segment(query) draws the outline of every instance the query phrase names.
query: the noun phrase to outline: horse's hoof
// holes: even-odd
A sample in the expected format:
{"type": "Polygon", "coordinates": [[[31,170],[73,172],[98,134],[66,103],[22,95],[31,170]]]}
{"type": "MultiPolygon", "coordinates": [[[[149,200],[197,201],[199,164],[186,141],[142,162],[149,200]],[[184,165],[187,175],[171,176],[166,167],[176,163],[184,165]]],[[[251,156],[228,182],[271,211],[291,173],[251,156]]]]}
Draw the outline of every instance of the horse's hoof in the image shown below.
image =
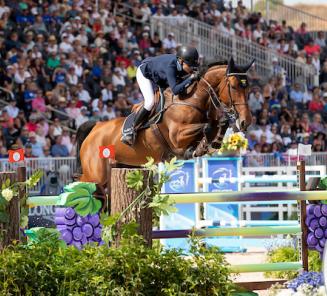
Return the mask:
{"type": "Polygon", "coordinates": [[[186,160],[191,159],[193,158],[194,148],[192,147],[190,148],[189,148],[185,151],[184,155],[184,159],[186,160]]]}

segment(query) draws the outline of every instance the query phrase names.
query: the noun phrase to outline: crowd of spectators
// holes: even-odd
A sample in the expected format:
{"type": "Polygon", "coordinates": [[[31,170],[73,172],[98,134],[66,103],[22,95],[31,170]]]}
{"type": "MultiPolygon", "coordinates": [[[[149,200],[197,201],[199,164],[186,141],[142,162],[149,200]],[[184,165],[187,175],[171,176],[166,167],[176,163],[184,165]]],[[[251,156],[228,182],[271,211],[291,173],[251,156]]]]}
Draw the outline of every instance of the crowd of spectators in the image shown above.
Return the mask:
{"type": "MultiPolygon", "coordinates": [[[[267,78],[256,77],[255,68],[251,69],[251,90],[249,96],[249,104],[254,116],[248,134],[250,153],[284,152],[300,143],[313,143],[313,151],[326,151],[327,76],[326,41],[323,33],[319,33],[317,39],[313,40],[304,23],[295,31],[284,22],[267,21],[258,13],[249,13],[240,1],[236,7],[216,1],[196,1],[195,5],[188,7],[183,1],[151,2],[134,0],[129,2],[131,8],[123,10],[129,17],[116,13],[120,5],[115,1],[99,0],[97,4],[91,0],[13,1],[0,0],[0,69],[1,99],[5,100],[7,105],[1,109],[0,122],[0,157],[7,157],[7,150],[16,147],[25,147],[25,157],[75,156],[76,136],[74,130],[87,120],[105,120],[128,115],[133,104],[143,101],[135,78],[136,69],[145,57],[163,53],[174,53],[179,45],[171,32],[161,40],[157,32],[152,35],[147,22],[152,15],[159,17],[166,15],[175,16],[177,23],[187,16],[196,18],[227,34],[240,36],[274,49],[279,53],[291,55],[301,62],[313,64],[320,76],[319,85],[309,88],[298,83],[286,84],[280,71],[275,71],[267,78]]],[[[274,69],[279,69],[277,57],[274,69]]]]}

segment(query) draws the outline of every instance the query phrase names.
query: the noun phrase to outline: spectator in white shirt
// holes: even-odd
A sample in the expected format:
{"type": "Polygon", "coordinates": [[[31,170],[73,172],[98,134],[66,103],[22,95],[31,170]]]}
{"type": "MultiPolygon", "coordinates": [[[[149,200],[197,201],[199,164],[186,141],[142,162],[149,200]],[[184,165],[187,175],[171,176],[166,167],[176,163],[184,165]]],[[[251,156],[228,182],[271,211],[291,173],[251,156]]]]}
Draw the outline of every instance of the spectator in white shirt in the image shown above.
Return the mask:
{"type": "Polygon", "coordinates": [[[112,83],[108,83],[106,86],[106,88],[102,89],[101,93],[101,97],[103,101],[104,102],[113,101],[113,94],[112,89],[113,91],[113,85],[112,83]]]}
{"type": "Polygon", "coordinates": [[[102,118],[105,120],[109,120],[113,119],[117,117],[116,114],[116,113],[111,103],[109,103],[106,108],[106,109],[102,114],[102,118]]]}
{"type": "Polygon", "coordinates": [[[112,78],[112,82],[114,87],[116,88],[120,86],[120,87],[124,87],[126,84],[124,77],[122,76],[120,70],[117,68],[115,68],[112,78]]]}
{"type": "Polygon", "coordinates": [[[16,105],[16,101],[15,99],[11,99],[9,103],[10,104],[5,107],[4,106],[4,110],[6,110],[8,114],[11,118],[15,118],[17,117],[19,112],[19,108],[16,105]]]}
{"type": "Polygon", "coordinates": [[[170,52],[177,47],[177,44],[174,38],[174,33],[170,32],[167,37],[163,41],[163,48],[168,52],[170,52]]]}
{"type": "Polygon", "coordinates": [[[53,53],[57,54],[58,52],[58,47],[57,43],[56,38],[54,35],[50,35],[52,36],[49,36],[48,40],[48,44],[46,50],[49,54],[52,53],[53,53]]]}
{"type": "Polygon", "coordinates": [[[260,92],[258,91],[257,91],[253,94],[252,92],[250,95],[248,103],[251,111],[254,114],[262,109],[262,106],[264,102],[263,98],[260,92]]]}
{"type": "Polygon", "coordinates": [[[78,98],[79,100],[85,102],[83,103],[88,103],[92,100],[91,99],[89,92],[85,89],[84,88],[82,83],[78,83],[77,88],[78,98]]]}
{"type": "Polygon", "coordinates": [[[73,47],[72,46],[69,42],[68,40],[68,36],[65,32],[62,36],[62,42],[61,42],[59,47],[60,51],[65,53],[69,53],[73,51],[73,47]]]}
{"type": "Polygon", "coordinates": [[[81,45],[83,46],[87,46],[88,44],[88,38],[87,33],[85,29],[86,28],[82,28],[80,31],[80,34],[75,38],[79,40],[81,45]]]}
{"type": "Polygon", "coordinates": [[[326,46],[326,42],[325,33],[326,32],[320,31],[319,30],[318,35],[315,41],[315,44],[317,44],[321,47],[319,48],[324,48],[326,46]]]}
{"type": "Polygon", "coordinates": [[[257,23],[256,28],[253,32],[253,35],[254,41],[258,41],[257,40],[262,38],[263,34],[263,32],[261,28],[261,24],[259,23],[257,23]]]}
{"type": "Polygon", "coordinates": [[[84,123],[89,120],[89,119],[87,115],[88,111],[86,106],[82,106],[80,109],[81,112],[80,113],[75,119],[75,123],[76,127],[77,128],[84,123]]]}
{"type": "Polygon", "coordinates": [[[72,64],[69,68],[68,72],[67,73],[67,81],[69,85],[77,85],[78,83],[78,77],[75,73],[75,68],[72,64]]]}
{"type": "Polygon", "coordinates": [[[142,20],[140,21],[145,22],[147,22],[148,21],[150,16],[151,16],[151,10],[146,2],[143,2],[143,3],[140,10],[141,10],[142,14],[142,20]]]}
{"type": "Polygon", "coordinates": [[[79,77],[77,78],[81,78],[83,74],[84,69],[83,66],[83,62],[82,58],[77,58],[76,64],[74,65],[75,69],[75,74],[79,77]]]}
{"type": "Polygon", "coordinates": [[[25,69],[22,65],[18,64],[18,68],[15,74],[14,79],[15,83],[19,84],[23,84],[25,81],[27,79],[31,77],[31,74],[26,70],[25,69]]]}
{"type": "Polygon", "coordinates": [[[316,75],[319,75],[320,71],[320,61],[319,54],[320,53],[316,52],[314,54],[313,52],[312,61],[312,65],[314,66],[316,75]]]}

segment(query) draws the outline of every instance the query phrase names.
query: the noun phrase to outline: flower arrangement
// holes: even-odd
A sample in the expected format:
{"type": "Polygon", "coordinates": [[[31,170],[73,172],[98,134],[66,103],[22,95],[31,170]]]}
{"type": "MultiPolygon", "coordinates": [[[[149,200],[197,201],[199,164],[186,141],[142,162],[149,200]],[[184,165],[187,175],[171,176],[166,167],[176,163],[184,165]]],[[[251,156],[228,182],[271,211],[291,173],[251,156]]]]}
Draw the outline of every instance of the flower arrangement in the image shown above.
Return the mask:
{"type": "Polygon", "coordinates": [[[242,133],[234,133],[224,138],[224,139],[220,149],[218,150],[218,154],[236,154],[241,152],[245,150],[248,146],[248,140],[244,137],[242,133]]]}
{"type": "Polygon", "coordinates": [[[298,277],[288,282],[283,285],[276,285],[272,287],[269,291],[270,296],[326,296],[325,288],[323,284],[323,277],[322,273],[318,272],[302,272],[298,277]]]}
{"type": "Polygon", "coordinates": [[[27,199],[27,189],[33,188],[39,181],[43,175],[42,171],[38,170],[32,174],[33,175],[24,182],[12,182],[9,178],[5,180],[2,184],[0,195],[0,223],[7,223],[11,220],[8,214],[8,207],[11,201],[14,197],[19,195],[20,190],[26,189],[26,194],[23,196],[21,196],[20,203],[20,227],[25,228],[28,223],[28,207],[26,203],[27,199]]]}

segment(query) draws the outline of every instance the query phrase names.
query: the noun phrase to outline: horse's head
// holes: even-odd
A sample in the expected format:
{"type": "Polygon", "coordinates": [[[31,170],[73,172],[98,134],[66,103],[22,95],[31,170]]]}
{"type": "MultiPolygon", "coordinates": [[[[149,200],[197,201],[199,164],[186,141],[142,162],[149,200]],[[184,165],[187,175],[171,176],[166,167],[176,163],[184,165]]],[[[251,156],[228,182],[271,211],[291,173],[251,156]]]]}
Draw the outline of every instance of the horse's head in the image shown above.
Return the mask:
{"type": "Polygon", "coordinates": [[[204,77],[213,89],[216,95],[211,97],[212,101],[216,108],[221,107],[228,117],[237,119],[240,130],[245,131],[252,121],[252,116],[247,102],[249,85],[247,76],[247,72],[252,65],[254,60],[247,65],[236,65],[232,57],[229,61],[227,66],[223,67],[218,67],[216,70],[208,71],[204,77]]]}

